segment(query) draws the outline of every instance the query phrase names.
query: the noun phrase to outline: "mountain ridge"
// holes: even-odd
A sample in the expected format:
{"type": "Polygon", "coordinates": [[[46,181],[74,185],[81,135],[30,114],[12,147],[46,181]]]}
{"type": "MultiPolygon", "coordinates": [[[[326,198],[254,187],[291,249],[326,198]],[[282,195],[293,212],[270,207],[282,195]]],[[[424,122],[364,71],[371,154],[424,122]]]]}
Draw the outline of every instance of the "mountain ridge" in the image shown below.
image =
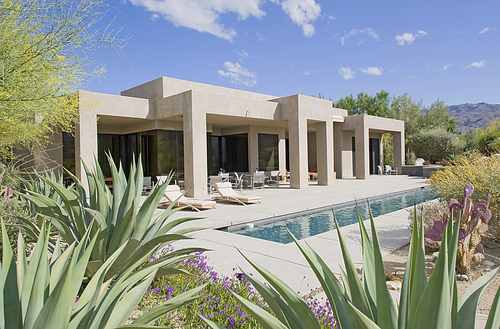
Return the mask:
{"type": "Polygon", "coordinates": [[[486,128],[489,124],[492,121],[496,118],[500,118],[500,104],[491,104],[483,102],[478,103],[468,103],[448,106],[450,110],[451,117],[457,121],[457,131],[463,134],[465,134],[477,128],[486,128]]]}

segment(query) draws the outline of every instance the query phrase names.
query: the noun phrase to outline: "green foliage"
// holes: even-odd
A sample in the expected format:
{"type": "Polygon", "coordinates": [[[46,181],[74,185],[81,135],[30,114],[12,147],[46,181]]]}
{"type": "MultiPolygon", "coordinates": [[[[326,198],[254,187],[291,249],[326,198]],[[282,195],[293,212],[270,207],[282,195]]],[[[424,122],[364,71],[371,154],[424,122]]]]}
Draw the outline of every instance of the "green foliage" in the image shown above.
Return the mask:
{"type": "Polygon", "coordinates": [[[450,117],[450,109],[445,104],[444,102],[439,99],[434,102],[427,108],[424,110],[423,114],[420,118],[419,126],[423,129],[433,129],[440,128],[445,130],[449,132],[456,132],[456,120],[450,117]]]}
{"type": "MultiPolygon", "coordinates": [[[[7,328],[117,328],[124,325],[144,294],[148,286],[162,267],[169,267],[179,259],[163,258],[148,267],[134,270],[150,256],[144,255],[117,276],[112,283],[105,281],[105,274],[126,248],[126,243],[119,247],[104,263],[85,287],[81,285],[91,253],[98,240],[98,235],[89,241],[93,223],[91,224],[79,244],[74,242],[61,254],[59,238],[49,261],[48,253],[49,239],[48,231],[43,223],[36,246],[29,260],[19,251],[24,250],[24,240],[20,234],[18,241],[18,259],[14,259],[14,253],[5,238],[7,233],[2,222],[3,254],[0,272],[0,328],[7,328]]],[[[135,328],[144,328],[164,314],[196,298],[194,297],[204,286],[200,286],[179,296],[141,316],[132,322],[135,328]]]]}
{"type": "MultiPolygon", "coordinates": [[[[445,230],[438,258],[429,280],[425,271],[424,239],[422,230],[413,230],[409,254],[404,276],[398,312],[387,287],[380,246],[373,218],[370,211],[370,220],[372,236],[372,242],[358,211],[363,253],[363,272],[361,280],[351,258],[337,223],[337,231],[344,260],[345,271],[342,271],[343,283],[341,283],[316,252],[295,239],[296,244],[308,262],[321,284],[334,311],[339,328],[473,328],[478,300],[483,289],[492,281],[499,269],[493,270],[476,281],[458,302],[455,270],[455,257],[459,232],[459,226],[448,225],[445,230]]],[[[290,288],[275,276],[249,259],[245,257],[250,263],[264,278],[269,284],[265,285],[254,279],[248,278],[269,304],[276,316],[271,316],[266,312],[236,296],[264,328],[318,328],[319,324],[314,318],[303,301],[295,296],[290,288]]],[[[486,329],[496,328],[500,321],[500,313],[490,312],[486,329]]],[[[492,308],[498,309],[498,297],[492,308]]],[[[413,227],[417,227],[417,219],[415,215],[413,227]]],[[[222,327],[207,322],[214,328],[222,327]]],[[[496,295],[500,295],[500,288],[496,295]]]]}
{"type": "Polygon", "coordinates": [[[383,90],[382,90],[374,96],[371,96],[365,93],[359,93],[355,100],[352,94],[333,103],[333,107],[345,109],[347,110],[349,115],[364,114],[386,117],[389,109],[389,93],[383,90]]]}
{"type": "Polygon", "coordinates": [[[450,164],[442,170],[436,172],[430,177],[429,182],[431,190],[443,199],[461,199],[463,195],[463,191],[461,187],[470,182],[474,187],[474,193],[473,202],[477,202],[480,200],[487,200],[491,194],[490,208],[493,214],[493,217],[489,224],[489,232],[495,236],[495,239],[500,239],[499,210],[500,212],[500,159],[493,157],[485,157],[478,152],[472,152],[474,153],[459,155],[450,164]]]}
{"type": "Polygon", "coordinates": [[[416,102],[406,93],[404,95],[398,96],[393,97],[390,108],[389,113],[387,117],[404,121],[405,123],[405,133],[407,137],[417,132],[422,128],[420,125],[421,117],[425,111],[425,108],[423,104],[423,100],[416,102]]]}
{"type": "Polygon", "coordinates": [[[108,6],[103,0],[50,0],[46,1],[34,0],[8,0],[0,3],[0,154],[8,156],[10,147],[20,144],[27,147],[45,143],[51,132],[60,129],[67,132],[72,132],[75,124],[79,118],[79,103],[77,91],[86,82],[104,72],[103,68],[95,64],[92,57],[96,50],[113,48],[120,52],[127,40],[118,38],[117,33],[107,28],[101,32],[93,27],[105,16],[108,6]]]}
{"type": "Polygon", "coordinates": [[[390,133],[386,133],[384,134],[383,135],[383,165],[388,165],[392,167],[394,162],[393,155],[393,135],[390,133]]]}
{"type": "Polygon", "coordinates": [[[408,165],[415,165],[416,161],[416,157],[415,152],[407,148],[405,158],[405,163],[408,165]]]}
{"type": "Polygon", "coordinates": [[[493,153],[498,153],[500,141],[500,130],[493,130],[485,133],[481,135],[478,141],[478,147],[481,152],[489,156],[493,153]]]}
{"type": "MultiPolygon", "coordinates": [[[[112,173],[113,192],[106,186],[101,169],[97,163],[93,173],[84,164],[90,193],[88,198],[81,182],[72,173],[66,172],[73,178],[74,186],[66,187],[50,177],[38,175],[41,185],[32,184],[22,196],[33,204],[38,212],[55,227],[65,241],[70,244],[74,242],[81,243],[92,221],[96,222],[90,234],[89,239],[98,238],[90,257],[87,275],[92,276],[119,247],[126,243],[125,249],[107,272],[106,280],[125,270],[142,257],[153,254],[163,246],[176,240],[189,239],[185,234],[199,229],[196,228],[184,229],[173,233],[169,232],[180,224],[197,218],[183,218],[168,222],[170,215],[182,208],[172,210],[172,206],[161,212],[156,212],[157,207],[169,182],[171,177],[161,185],[156,185],[140,206],[143,180],[141,159],[131,164],[128,181],[122,167],[118,170],[111,157],[108,157],[112,173]]],[[[30,234],[39,235],[39,228],[33,225],[30,234]]],[[[183,249],[177,252],[186,254],[194,251],[191,249],[183,249]]]]}
{"type": "Polygon", "coordinates": [[[428,160],[432,163],[438,162],[444,159],[448,159],[458,152],[461,152],[466,146],[464,141],[456,134],[442,130],[422,130],[408,137],[409,140],[408,147],[414,152],[416,156],[428,160]]]}

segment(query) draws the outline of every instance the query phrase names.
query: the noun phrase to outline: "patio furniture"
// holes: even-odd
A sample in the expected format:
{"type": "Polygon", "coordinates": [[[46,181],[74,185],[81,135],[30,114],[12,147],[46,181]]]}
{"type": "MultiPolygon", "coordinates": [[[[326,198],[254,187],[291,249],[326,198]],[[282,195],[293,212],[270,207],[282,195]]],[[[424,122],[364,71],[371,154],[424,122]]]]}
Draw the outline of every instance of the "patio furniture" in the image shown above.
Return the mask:
{"type": "MultiPolygon", "coordinates": [[[[157,180],[157,184],[160,185],[164,184],[167,180],[169,176],[156,176],[157,180]]],[[[176,181],[175,180],[171,180],[170,184],[171,183],[173,182],[175,185],[176,183],[176,181]]]]}
{"type": "Polygon", "coordinates": [[[393,169],[389,165],[385,165],[385,170],[386,174],[391,175],[397,175],[397,168],[393,169]]]}
{"type": "Polygon", "coordinates": [[[261,197],[257,196],[250,196],[242,194],[237,194],[232,188],[230,182],[224,182],[220,183],[215,183],[214,187],[218,194],[218,195],[212,197],[212,200],[216,201],[219,200],[227,201],[236,202],[243,205],[246,205],[246,203],[254,203],[256,202],[261,203],[261,197]]]}
{"type": "Polygon", "coordinates": [[[279,171],[271,171],[267,173],[266,174],[267,182],[268,186],[274,185],[278,188],[279,188],[281,181],[281,175],[279,171]]]}
{"type": "Polygon", "coordinates": [[[235,188],[239,189],[241,194],[243,182],[243,173],[240,175],[239,176],[237,172],[235,172],[234,181],[232,184],[232,187],[235,188]]]}
{"type": "Polygon", "coordinates": [[[148,193],[152,188],[152,179],[149,175],[149,177],[143,177],[143,193],[148,193]]]}
{"type": "Polygon", "coordinates": [[[168,185],[164,193],[164,197],[169,201],[159,203],[159,207],[165,207],[171,205],[169,204],[174,204],[175,207],[179,207],[184,206],[199,212],[201,209],[205,209],[216,208],[216,202],[212,201],[196,199],[186,198],[183,193],[180,192],[180,187],[177,185],[168,185]]]}
{"type": "Polygon", "coordinates": [[[256,171],[253,176],[252,187],[252,189],[254,189],[256,184],[261,184],[263,190],[264,188],[265,190],[265,172],[263,171],[256,171]]]}
{"type": "Polygon", "coordinates": [[[223,177],[220,175],[210,175],[209,178],[209,190],[211,195],[214,191],[215,192],[214,188],[214,184],[218,183],[223,182],[223,177]]]}
{"type": "Polygon", "coordinates": [[[383,173],[382,168],[380,165],[377,165],[377,174],[380,175],[383,173]]]}

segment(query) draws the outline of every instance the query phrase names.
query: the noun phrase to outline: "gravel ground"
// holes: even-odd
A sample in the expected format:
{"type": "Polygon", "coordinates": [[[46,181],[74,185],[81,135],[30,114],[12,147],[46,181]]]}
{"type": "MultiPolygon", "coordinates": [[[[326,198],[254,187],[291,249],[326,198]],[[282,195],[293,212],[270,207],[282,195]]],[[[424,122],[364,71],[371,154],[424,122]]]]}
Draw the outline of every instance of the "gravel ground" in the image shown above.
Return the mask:
{"type": "MultiPolygon", "coordinates": [[[[470,281],[466,282],[462,281],[458,281],[458,292],[459,298],[463,295],[472,282],[490,270],[495,268],[500,265],[500,248],[492,249],[485,248],[485,260],[496,264],[489,268],[483,265],[484,264],[473,266],[471,274],[469,275],[470,281]]],[[[384,263],[385,271],[395,277],[402,278],[404,271],[408,255],[409,245],[405,246],[392,252],[384,257],[384,263]]],[[[495,295],[500,285],[500,274],[497,274],[494,280],[484,289],[479,301],[477,313],[489,314],[495,295]]],[[[426,266],[429,275],[434,264],[432,261],[432,253],[428,253],[426,256],[426,266]]]]}

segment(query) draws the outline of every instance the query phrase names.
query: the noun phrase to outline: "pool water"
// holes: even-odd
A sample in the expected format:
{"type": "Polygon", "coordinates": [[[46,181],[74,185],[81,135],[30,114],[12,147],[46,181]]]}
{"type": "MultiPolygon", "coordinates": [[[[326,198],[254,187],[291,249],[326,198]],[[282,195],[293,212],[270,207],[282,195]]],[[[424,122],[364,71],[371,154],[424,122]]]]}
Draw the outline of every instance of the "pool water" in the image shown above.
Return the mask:
{"type": "MultiPolygon", "coordinates": [[[[248,224],[242,229],[231,231],[233,233],[285,244],[293,241],[282,225],[287,227],[298,240],[313,236],[336,229],[333,217],[334,212],[340,227],[359,222],[356,207],[354,201],[340,205],[336,205],[316,211],[310,210],[305,213],[299,213],[292,216],[282,216],[271,222],[260,224],[256,223],[248,224]]],[[[368,199],[373,216],[375,217],[399,210],[437,198],[431,192],[429,188],[420,188],[396,194],[380,196],[368,199]]],[[[358,201],[361,214],[364,220],[370,219],[366,199],[358,201]]]]}

